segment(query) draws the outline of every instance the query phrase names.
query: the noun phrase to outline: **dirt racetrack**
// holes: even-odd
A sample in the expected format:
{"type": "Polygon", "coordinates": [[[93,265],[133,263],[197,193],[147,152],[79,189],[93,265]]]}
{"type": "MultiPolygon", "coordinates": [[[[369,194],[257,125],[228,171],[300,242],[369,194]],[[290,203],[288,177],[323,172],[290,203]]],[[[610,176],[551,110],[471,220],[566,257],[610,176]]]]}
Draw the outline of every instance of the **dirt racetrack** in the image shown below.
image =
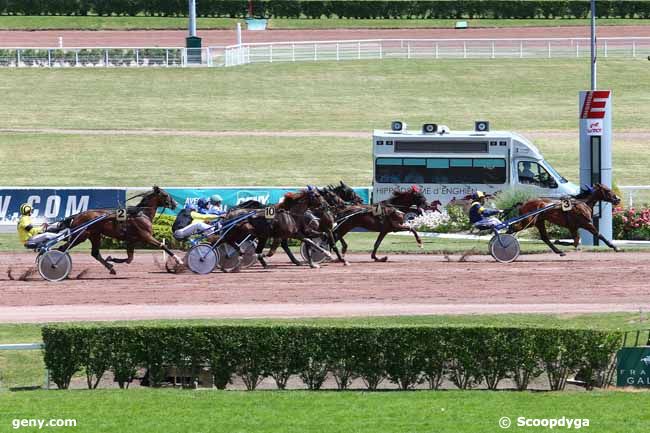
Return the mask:
{"type": "Polygon", "coordinates": [[[29,275],[25,282],[16,279],[33,266],[34,254],[0,253],[0,322],[31,322],[73,320],[99,320],[210,317],[286,317],[439,314],[538,312],[565,313],[649,310],[650,294],[648,290],[650,253],[603,253],[573,252],[562,258],[549,254],[527,255],[508,265],[496,263],[488,256],[474,256],[461,263],[458,256],[412,255],[392,255],[387,263],[372,263],[367,255],[350,255],[351,265],[327,264],[316,270],[290,265],[283,253],[272,257],[268,271],[256,266],[238,273],[213,273],[204,277],[190,272],[172,276],[159,268],[160,254],[139,251],[133,264],[117,266],[118,274],[112,277],[86,253],[74,253],[71,279],[58,283],[43,282],[38,274],[29,275]],[[9,280],[8,269],[16,280],[9,280]]]}
{"type": "MultiPolygon", "coordinates": [[[[347,40],[370,39],[419,39],[452,38],[558,38],[589,37],[589,26],[568,26],[564,27],[487,28],[476,28],[460,30],[435,28],[425,29],[343,29],[243,31],[243,41],[249,43],[262,42],[347,40]]],[[[61,36],[65,47],[180,47],[185,45],[186,30],[139,30],[105,31],[52,30],[36,31],[4,30],[0,32],[0,47],[57,47],[61,36]]],[[[640,26],[599,26],[598,37],[643,37],[650,36],[650,26],[640,26]]],[[[198,36],[203,37],[203,46],[221,46],[236,44],[236,35],[234,30],[205,30],[198,28],[198,36]]]]}

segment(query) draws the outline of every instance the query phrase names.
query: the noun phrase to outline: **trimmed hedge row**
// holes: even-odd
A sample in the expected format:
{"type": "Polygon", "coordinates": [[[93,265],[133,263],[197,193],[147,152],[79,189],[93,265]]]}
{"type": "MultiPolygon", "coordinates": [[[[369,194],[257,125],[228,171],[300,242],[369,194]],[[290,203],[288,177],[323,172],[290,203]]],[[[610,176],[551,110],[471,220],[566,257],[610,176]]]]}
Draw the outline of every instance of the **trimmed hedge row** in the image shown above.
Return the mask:
{"type": "MultiPolygon", "coordinates": [[[[368,19],[381,18],[440,18],[444,19],[473,18],[581,18],[587,17],[590,9],[589,1],[568,1],[481,0],[433,1],[338,1],[254,0],[254,15],[270,18],[311,18],[332,17],[368,19]]],[[[165,16],[187,16],[187,0],[0,0],[0,13],[32,15],[86,15],[90,13],[101,15],[123,15],[134,16],[139,14],[165,16]]],[[[599,0],[597,9],[598,17],[650,18],[650,4],[646,1],[609,1],[599,0]]],[[[248,0],[200,0],[197,7],[199,16],[220,17],[246,17],[248,9],[248,0]]]]}
{"type": "Polygon", "coordinates": [[[44,360],[54,382],[62,389],[68,388],[74,373],[85,372],[89,388],[95,388],[106,371],[111,370],[121,387],[127,387],[140,368],[147,369],[150,384],[155,387],[164,381],[166,367],[189,369],[196,377],[201,366],[209,366],[217,389],[225,389],[235,375],[241,377],[249,390],[253,390],[266,377],[273,377],[279,389],[284,389],[290,376],[298,375],[309,389],[320,389],[329,372],[333,375],[340,389],[347,389],[353,378],[362,378],[369,390],[374,390],[385,380],[395,383],[402,389],[409,389],[426,381],[431,389],[437,389],[446,377],[461,389],[469,389],[484,382],[489,389],[495,389],[503,378],[513,378],[518,390],[525,390],[532,379],[546,372],[551,390],[563,390],[568,375],[581,371],[585,377],[603,377],[620,345],[622,336],[620,332],[526,328],[456,327],[341,327],[285,326],[81,327],[77,326],[45,326],[42,332],[45,349],[44,360]]]}

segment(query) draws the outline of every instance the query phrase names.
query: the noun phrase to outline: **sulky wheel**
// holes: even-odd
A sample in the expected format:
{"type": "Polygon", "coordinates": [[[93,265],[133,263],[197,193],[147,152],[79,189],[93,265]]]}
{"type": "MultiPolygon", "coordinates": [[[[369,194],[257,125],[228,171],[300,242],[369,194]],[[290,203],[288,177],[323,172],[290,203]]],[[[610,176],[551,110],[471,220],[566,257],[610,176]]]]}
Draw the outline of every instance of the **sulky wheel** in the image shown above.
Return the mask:
{"type": "Polygon", "coordinates": [[[257,242],[254,240],[246,240],[240,245],[240,249],[245,253],[241,258],[241,262],[240,264],[242,268],[247,268],[253,266],[257,261],[257,253],[256,255],[257,242]]]}
{"type": "MultiPolygon", "coordinates": [[[[307,253],[307,249],[309,249],[313,263],[319,264],[328,259],[327,255],[322,251],[308,244],[303,241],[301,244],[300,251],[302,257],[304,261],[308,261],[307,253]]],[[[320,238],[313,238],[310,240],[328,252],[330,250],[328,242],[324,239],[320,238]]]]}
{"type": "Polygon", "coordinates": [[[37,263],[38,272],[45,280],[52,281],[61,281],[67,278],[72,269],[72,263],[70,255],[66,252],[55,250],[51,250],[45,252],[39,256],[37,263]]]}
{"type": "Polygon", "coordinates": [[[240,256],[238,251],[230,245],[226,243],[222,243],[217,247],[219,258],[219,265],[221,269],[225,272],[230,272],[236,269],[240,266],[240,256]]]}
{"type": "Polygon", "coordinates": [[[520,246],[516,237],[509,234],[500,234],[493,237],[490,242],[490,253],[496,260],[502,263],[509,263],[517,259],[520,253],[520,246]]]}
{"type": "Polygon", "coordinates": [[[188,252],[186,258],[186,266],[193,272],[199,274],[208,274],[213,271],[219,262],[219,254],[217,250],[212,248],[211,244],[199,244],[192,247],[188,252]]]}

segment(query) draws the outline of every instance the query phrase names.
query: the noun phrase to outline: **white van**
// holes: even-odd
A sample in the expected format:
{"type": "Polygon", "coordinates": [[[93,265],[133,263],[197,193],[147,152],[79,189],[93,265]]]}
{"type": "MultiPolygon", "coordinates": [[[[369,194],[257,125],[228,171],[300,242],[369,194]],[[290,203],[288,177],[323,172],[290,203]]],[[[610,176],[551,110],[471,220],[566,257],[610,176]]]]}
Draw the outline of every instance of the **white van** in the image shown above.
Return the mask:
{"type": "Polygon", "coordinates": [[[579,192],[579,186],[569,182],[556,171],[543,157],[535,145],[516,133],[505,131],[489,131],[489,123],[484,121],[476,122],[474,131],[451,131],[444,125],[426,124],[418,131],[410,132],[404,123],[397,121],[392,123],[390,131],[375,130],[373,134],[373,203],[388,199],[395,188],[403,190],[413,185],[421,187],[428,201],[439,200],[444,204],[454,199],[459,199],[477,190],[492,194],[509,187],[523,186],[529,188],[540,197],[557,198],[579,192]]]}

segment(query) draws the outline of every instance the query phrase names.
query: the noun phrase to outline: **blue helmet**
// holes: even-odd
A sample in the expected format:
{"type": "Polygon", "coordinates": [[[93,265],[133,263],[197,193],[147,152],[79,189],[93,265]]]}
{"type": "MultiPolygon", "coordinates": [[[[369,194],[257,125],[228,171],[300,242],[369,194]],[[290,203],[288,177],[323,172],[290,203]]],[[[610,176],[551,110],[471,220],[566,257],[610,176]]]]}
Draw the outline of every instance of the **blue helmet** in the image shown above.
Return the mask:
{"type": "Polygon", "coordinates": [[[197,207],[200,209],[204,209],[208,207],[208,200],[204,198],[199,198],[197,202],[197,207]]]}

